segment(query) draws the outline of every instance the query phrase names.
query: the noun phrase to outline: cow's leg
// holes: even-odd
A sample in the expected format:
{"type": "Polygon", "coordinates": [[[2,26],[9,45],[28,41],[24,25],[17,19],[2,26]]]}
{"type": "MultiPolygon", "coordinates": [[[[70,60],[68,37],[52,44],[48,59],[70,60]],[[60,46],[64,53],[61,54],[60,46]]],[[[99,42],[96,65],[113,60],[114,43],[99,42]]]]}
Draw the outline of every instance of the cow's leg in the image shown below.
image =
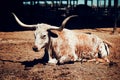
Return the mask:
{"type": "Polygon", "coordinates": [[[57,64],[58,60],[57,62],[56,58],[52,58],[54,59],[49,59],[48,63],[57,64]]]}
{"type": "Polygon", "coordinates": [[[104,60],[109,63],[110,63],[109,59],[106,57],[104,57],[104,60]]]}
{"type": "Polygon", "coordinates": [[[94,58],[94,59],[87,60],[87,62],[95,62],[97,59],[94,58]]]}
{"type": "Polygon", "coordinates": [[[57,62],[56,58],[52,58],[52,50],[50,48],[48,51],[49,60],[48,63],[57,64],[58,60],[57,62]]]}
{"type": "Polygon", "coordinates": [[[89,60],[87,60],[87,62],[91,62],[102,63],[107,63],[105,62],[110,63],[109,59],[106,57],[108,56],[104,57],[99,57],[101,58],[97,57],[89,60]]]}
{"type": "Polygon", "coordinates": [[[69,57],[65,56],[63,56],[59,59],[59,63],[62,64],[66,62],[67,60],[68,62],[67,58],[69,57]]]}
{"type": "Polygon", "coordinates": [[[98,58],[96,59],[96,63],[107,63],[105,62],[109,63],[110,63],[110,62],[107,57],[103,57],[105,58],[98,58]]]}
{"type": "Polygon", "coordinates": [[[62,56],[59,60],[59,64],[61,64],[72,61],[70,56],[66,55],[62,56]]]}
{"type": "Polygon", "coordinates": [[[89,62],[96,62],[96,64],[101,63],[107,63],[105,62],[110,63],[109,59],[106,57],[102,58],[96,58],[88,60],[86,61],[89,62]]]}
{"type": "Polygon", "coordinates": [[[59,63],[62,64],[68,62],[72,61],[71,62],[77,61],[78,57],[76,55],[72,54],[70,54],[62,56],[59,60],[59,63]]]}

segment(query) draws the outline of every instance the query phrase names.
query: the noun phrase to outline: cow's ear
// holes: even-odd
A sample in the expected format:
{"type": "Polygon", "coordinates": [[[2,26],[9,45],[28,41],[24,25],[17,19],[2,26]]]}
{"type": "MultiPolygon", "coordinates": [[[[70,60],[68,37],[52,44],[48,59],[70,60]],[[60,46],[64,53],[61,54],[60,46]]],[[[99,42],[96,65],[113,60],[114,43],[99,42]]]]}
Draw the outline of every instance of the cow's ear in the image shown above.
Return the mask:
{"type": "Polygon", "coordinates": [[[58,35],[55,30],[48,30],[49,35],[52,37],[57,38],[58,36],[58,35]]]}

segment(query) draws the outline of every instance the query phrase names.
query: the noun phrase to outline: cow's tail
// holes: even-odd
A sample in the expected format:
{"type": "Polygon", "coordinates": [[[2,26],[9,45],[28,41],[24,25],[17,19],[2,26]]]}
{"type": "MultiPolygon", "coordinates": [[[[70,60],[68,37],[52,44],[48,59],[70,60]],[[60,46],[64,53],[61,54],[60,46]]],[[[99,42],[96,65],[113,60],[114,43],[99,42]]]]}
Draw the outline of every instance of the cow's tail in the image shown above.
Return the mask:
{"type": "Polygon", "coordinates": [[[115,49],[116,46],[112,43],[106,40],[102,41],[109,46],[107,47],[111,47],[111,48],[110,52],[115,55],[116,53],[116,47],[115,49]]]}
{"type": "Polygon", "coordinates": [[[108,45],[108,47],[114,48],[113,47],[114,45],[110,42],[106,40],[104,40],[102,41],[108,45]]]}

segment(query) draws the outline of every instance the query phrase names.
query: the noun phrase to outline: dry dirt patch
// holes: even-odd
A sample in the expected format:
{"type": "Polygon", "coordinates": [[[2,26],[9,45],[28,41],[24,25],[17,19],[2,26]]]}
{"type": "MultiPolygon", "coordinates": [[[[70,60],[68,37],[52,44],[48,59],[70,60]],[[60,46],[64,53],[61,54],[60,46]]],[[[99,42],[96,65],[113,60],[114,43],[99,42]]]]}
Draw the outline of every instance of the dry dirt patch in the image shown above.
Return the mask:
{"type": "MultiPolygon", "coordinates": [[[[110,41],[113,45],[114,43],[114,48],[115,49],[111,48],[111,54],[109,57],[109,59],[113,61],[114,63],[110,65],[108,64],[103,64],[87,63],[85,62],[81,64],[80,62],[76,62],[71,64],[58,65],[54,65],[44,64],[41,59],[42,58],[44,54],[44,50],[41,50],[41,52],[37,53],[32,50],[32,47],[34,43],[34,38],[33,31],[28,31],[10,32],[0,32],[0,80],[119,80],[120,78],[120,34],[115,35],[111,35],[110,32],[113,30],[110,28],[102,28],[100,29],[93,29],[95,30],[88,29],[79,30],[82,32],[89,32],[97,35],[103,39],[110,41]]],[[[118,31],[119,32],[120,32],[119,28],[118,31]]]]}

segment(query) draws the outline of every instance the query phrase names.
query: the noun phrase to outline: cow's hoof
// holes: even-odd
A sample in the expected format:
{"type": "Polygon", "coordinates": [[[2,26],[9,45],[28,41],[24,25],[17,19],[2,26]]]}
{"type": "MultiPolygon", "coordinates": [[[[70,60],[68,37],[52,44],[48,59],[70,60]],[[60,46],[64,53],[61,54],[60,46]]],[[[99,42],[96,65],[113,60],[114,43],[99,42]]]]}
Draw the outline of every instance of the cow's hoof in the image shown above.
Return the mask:
{"type": "Polygon", "coordinates": [[[65,63],[58,61],[57,65],[63,65],[65,63]]]}
{"type": "Polygon", "coordinates": [[[48,61],[48,63],[53,64],[57,64],[59,62],[55,59],[52,59],[48,61]]]}

